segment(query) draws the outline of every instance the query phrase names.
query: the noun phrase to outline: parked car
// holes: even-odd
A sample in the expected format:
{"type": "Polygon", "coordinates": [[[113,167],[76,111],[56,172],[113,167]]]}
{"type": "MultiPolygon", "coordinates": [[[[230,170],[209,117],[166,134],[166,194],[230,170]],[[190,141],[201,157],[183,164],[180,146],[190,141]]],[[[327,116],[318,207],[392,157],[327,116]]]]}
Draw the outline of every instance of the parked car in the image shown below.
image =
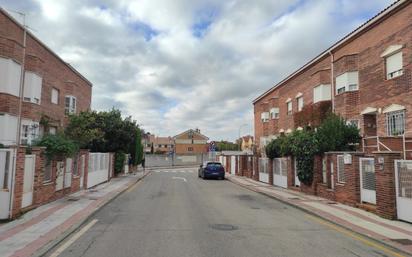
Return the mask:
{"type": "Polygon", "coordinates": [[[213,178],[224,179],[225,177],[225,171],[223,165],[219,162],[204,162],[206,163],[200,165],[198,172],[198,177],[200,177],[204,179],[209,178],[213,178]]]}

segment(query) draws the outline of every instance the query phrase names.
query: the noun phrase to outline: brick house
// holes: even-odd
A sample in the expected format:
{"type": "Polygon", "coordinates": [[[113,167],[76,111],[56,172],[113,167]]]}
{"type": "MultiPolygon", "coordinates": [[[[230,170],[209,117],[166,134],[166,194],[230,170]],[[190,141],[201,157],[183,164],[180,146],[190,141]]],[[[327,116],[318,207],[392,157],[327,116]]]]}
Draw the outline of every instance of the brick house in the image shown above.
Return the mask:
{"type": "Polygon", "coordinates": [[[174,151],[174,139],[171,137],[155,137],[153,141],[154,153],[169,153],[174,151]]]}
{"type": "MultiPolygon", "coordinates": [[[[67,115],[89,110],[91,104],[92,84],[82,75],[62,59],[29,31],[25,31],[24,27],[0,7],[0,143],[6,147],[0,149],[0,182],[2,186],[0,193],[0,219],[15,217],[21,212],[80,189],[87,186],[87,178],[89,154],[87,150],[81,150],[78,156],[72,158],[50,161],[46,161],[43,148],[34,148],[28,151],[26,146],[47,133],[54,134],[68,123],[67,115]],[[20,142],[17,142],[18,134],[19,114],[21,114],[21,128],[20,142]]],[[[103,163],[105,167],[111,165],[112,156],[104,156],[103,163]]]]}
{"type": "MultiPolygon", "coordinates": [[[[412,137],[412,116],[410,112],[412,105],[412,45],[411,41],[412,31],[412,6],[410,1],[397,1],[325,51],[261,95],[253,101],[254,109],[254,119],[256,144],[261,148],[271,139],[282,133],[287,133],[299,128],[294,119],[305,106],[311,105],[316,107],[321,102],[329,102],[333,111],[341,115],[349,122],[357,125],[364,139],[365,151],[371,152],[381,150],[403,151],[402,146],[401,135],[405,132],[412,137]]],[[[408,156],[412,157],[412,152],[408,152],[408,156]]]]}
{"type": "Polygon", "coordinates": [[[207,153],[208,151],[208,145],[207,140],[208,142],[209,138],[200,133],[200,129],[190,129],[186,131],[173,137],[175,146],[175,153],[178,154],[198,154],[207,153]]]}
{"type": "Polygon", "coordinates": [[[325,197],[331,200],[366,208],[375,212],[383,217],[392,219],[397,218],[412,222],[412,198],[410,192],[412,192],[412,162],[404,159],[412,160],[412,70],[412,1],[400,0],[394,3],[265,92],[253,101],[254,111],[255,141],[261,157],[254,156],[249,169],[242,171],[247,176],[267,183],[325,197]],[[362,139],[362,143],[357,152],[347,153],[327,153],[323,156],[317,156],[314,161],[314,182],[309,186],[300,183],[297,177],[294,158],[290,157],[268,160],[265,156],[264,147],[272,139],[280,135],[289,133],[296,129],[302,129],[302,115],[307,108],[314,112],[321,113],[328,108],[359,128],[362,139]]]}

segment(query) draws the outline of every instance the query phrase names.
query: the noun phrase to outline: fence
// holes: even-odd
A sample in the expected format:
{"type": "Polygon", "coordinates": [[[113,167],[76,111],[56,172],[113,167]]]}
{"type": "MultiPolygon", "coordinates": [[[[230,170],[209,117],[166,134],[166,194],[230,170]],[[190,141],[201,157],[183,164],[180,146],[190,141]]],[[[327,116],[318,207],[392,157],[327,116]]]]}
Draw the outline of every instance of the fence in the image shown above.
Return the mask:
{"type": "Polygon", "coordinates": [[[158,154],[147,154],[145,157],[145,163],[146,167],[162,167],[185,166],[190,166],[199,165],[207,161],[216,161],[216,153],[205,153],[203,154],[174,154],[170,155],[158,154]]]}

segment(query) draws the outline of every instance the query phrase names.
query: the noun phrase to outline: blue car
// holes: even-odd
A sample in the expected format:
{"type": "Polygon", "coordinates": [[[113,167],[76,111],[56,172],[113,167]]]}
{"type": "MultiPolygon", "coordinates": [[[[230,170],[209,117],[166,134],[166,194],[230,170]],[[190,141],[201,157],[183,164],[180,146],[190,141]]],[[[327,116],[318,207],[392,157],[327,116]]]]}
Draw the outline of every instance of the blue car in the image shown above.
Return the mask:
{"type": "Polygon", "coordinates": [[[200,177],[204,179],[211,178],[224,179],[225,177],[225,172],[224,168],[221,163],[217,162],[205,162],[204,164],[200,165],[200,167],[198,171],[198,177],[200,177]]]}

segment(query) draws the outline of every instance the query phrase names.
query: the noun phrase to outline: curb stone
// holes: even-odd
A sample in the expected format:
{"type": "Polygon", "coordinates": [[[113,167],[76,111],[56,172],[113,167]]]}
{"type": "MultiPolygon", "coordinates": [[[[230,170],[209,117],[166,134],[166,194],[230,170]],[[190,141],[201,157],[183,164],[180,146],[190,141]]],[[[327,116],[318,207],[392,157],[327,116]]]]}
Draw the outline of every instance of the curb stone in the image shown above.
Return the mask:
{"type": "Polygon", "coordinates": [[[368,239],[376,243],[378,243],[394,251],[396,251],[407,256],[412,256],[411,253],[408,252],[395,246],[390,244],[385,241],[382,241],[361,233],[356,231],[351,228],[322,216],[319,214],[313,211],[300,206],[291,202],[272,195],[268,193],[263,192],[248,186],[235,181],[228,177],[227,180],[234,184],[249,190],[260,194],[283,203],[294,208],[321,219],[353,233],[357,235],[368,239]]]}
{"type": "Polygon", "coordinates": [[[113,201],[133,186],[150,174],[152,172],[148,172],[139,178],[135,181],[130,183],[130,184],[120,191],[116,193],[113,197],[109,199],[101,205],[97,207],[81,221],[74,224],[68,229],[59,236],[53,240],[43,246],[36,251],[30,256],[32,257],[40,257],[44,256],[48,253],[55,247],[65,240],[66,239],[81,227],[89,221],[91,217],[105,206],[109,204],[109,203],[113,201]]]}

